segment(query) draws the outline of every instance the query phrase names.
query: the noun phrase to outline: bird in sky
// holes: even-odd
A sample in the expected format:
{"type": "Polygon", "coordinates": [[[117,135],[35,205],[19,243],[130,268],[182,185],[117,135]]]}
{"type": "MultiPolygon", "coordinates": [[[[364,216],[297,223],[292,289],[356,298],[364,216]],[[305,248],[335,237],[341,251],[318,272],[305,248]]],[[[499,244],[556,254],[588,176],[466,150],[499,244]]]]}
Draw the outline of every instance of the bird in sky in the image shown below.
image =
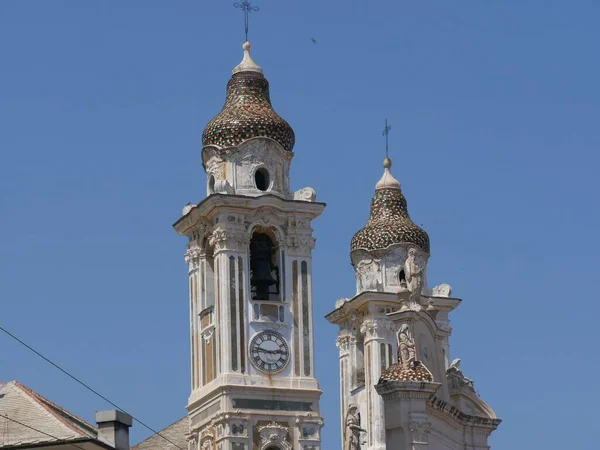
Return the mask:
{"type": "Polygon", "coordinates": [[[316,44],[317,42],[318,41],[314,38],[311,38],[311,41],[316,44]]]}

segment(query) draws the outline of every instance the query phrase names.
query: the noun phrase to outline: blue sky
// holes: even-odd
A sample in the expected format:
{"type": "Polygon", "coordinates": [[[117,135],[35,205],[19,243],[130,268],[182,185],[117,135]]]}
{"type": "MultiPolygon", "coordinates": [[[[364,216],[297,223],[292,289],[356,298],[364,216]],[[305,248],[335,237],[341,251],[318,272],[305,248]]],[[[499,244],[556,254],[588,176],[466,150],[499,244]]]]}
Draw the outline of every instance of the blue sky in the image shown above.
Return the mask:
{"type": "MultiPolygon", "coordinates": [[[[251,21],[252,53],[270,81],[274,107],[295,129],[297,138],[292,173],[292,188],[313,186],[328,209],[314,224],[318,244],[314,254],[315,324],[318,343],[317,372],[323,391],[322,412],[326,420],[323,449],[339,449],[337,330],[323,319],[337,298],[353,295],[354,277],[349,261],[349,239],[367,221],[369,202],[382,169],[384,117],[391,122],[390,145],[394,175],[401,181],[413,220],[427,230],[431,238],[430,283],[448,282],[464,301],[453,315],[452,357],[463,358],[462,369],[504,421],[491,440],[494,449],[596,449],[598,440],[588,430],[600,396],[594,382],[600,369],[597,289],[600,217],[597,180],[600,139],[600,65],[598,57],[600,3],[593,1],[514,0],[496,1],[263,1],[251,21]]],[[[183,257],[186,242],[171,229],[184,204],[203,199],[205,178],[200,159],[202,128],[221,108],[230,71],[240,60],[244,20],[228,1],[130,0],[126,2],[17,0],[0,2],[0,324],[152,426],[159,429],[184,416],[189,387],[187,275],[183,257]]],[[[8,338],[0,334],[0,380],[18,380],[92,422],[94,411],[110,407],[8,338]]],[[[133,431],[134,443],[149,433],[138,424],[133,431]]]]}

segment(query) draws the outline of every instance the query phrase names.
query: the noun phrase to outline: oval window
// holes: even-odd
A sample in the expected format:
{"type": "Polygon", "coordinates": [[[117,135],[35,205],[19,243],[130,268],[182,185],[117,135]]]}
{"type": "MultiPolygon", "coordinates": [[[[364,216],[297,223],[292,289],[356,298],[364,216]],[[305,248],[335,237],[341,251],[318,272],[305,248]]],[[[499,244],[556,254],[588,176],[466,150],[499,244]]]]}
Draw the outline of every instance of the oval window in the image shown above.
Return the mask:
{"type": "Polygon", "coordinates": [[[269,187],[270,181],[269,172],[264,168],[260,168],[256,170],[255,175],[255,182],[256,188],[262,191],[266,191],[269,187]]]}

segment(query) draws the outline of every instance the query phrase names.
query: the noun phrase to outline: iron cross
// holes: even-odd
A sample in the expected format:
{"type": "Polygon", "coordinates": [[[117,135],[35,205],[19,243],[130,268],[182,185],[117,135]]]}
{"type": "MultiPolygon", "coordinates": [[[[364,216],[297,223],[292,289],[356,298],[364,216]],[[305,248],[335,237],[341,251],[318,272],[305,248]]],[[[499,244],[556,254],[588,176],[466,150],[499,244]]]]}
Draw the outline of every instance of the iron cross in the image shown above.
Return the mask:
{"type": "Polygon", "coordinates": [[[245,38],[247,42],[248,40],[249,17],[250,13],[258,11],[259,7],[252,5],[251,0],[242,0],[238,3],[234,3],[234,7],[241,9],[244,13],[245,23],[245,38]]]}
{"type": "Polygon", "coordinates": [[[388,157],[388,136],[391,129],[391,125],[388,125],[387,119],[385,119],[385,126],[382,135],[385,136],[386,148],[386,157],[388,157]]]}

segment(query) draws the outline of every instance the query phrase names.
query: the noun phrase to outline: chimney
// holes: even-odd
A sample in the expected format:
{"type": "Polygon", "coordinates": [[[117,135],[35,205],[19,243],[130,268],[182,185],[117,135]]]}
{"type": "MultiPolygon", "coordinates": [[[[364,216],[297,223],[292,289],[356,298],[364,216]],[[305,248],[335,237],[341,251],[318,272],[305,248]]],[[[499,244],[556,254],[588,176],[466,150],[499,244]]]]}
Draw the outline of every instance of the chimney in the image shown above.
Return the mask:
{"type": "Polygon", "coordinates": [[[118,450],[130,450],[129,439],[129,429],[132,425],[132,417],[124,412],[116,410],[109,410],[105,411],[98,411],[95,418],[98,428],[98,438],[111,444],[118,450]]]}

